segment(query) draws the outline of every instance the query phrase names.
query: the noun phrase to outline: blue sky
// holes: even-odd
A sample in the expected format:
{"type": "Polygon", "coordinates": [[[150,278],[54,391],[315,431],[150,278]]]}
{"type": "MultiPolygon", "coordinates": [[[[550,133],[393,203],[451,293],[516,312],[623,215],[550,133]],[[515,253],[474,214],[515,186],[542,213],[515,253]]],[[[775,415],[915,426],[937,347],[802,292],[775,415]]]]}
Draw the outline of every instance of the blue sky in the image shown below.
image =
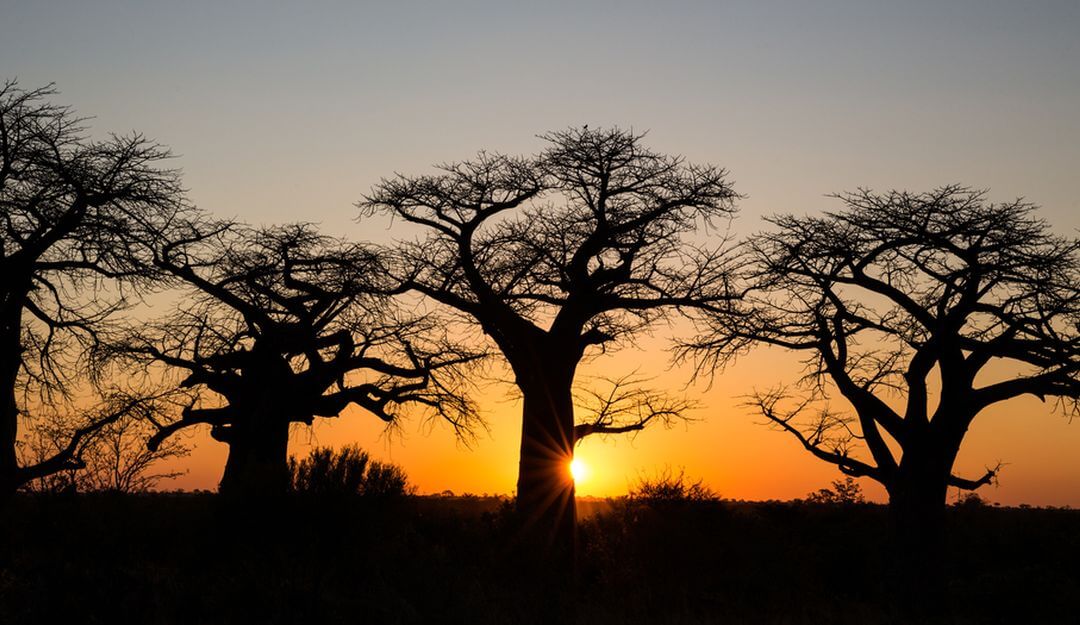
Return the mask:
{"type": "Polygon", "coordinates": [[[382,175],[422,170],[434,162],[467,157],[480,148],[510,152],[534,151],[537,133],[574,124],[619,125],[650,130],[653,147],[726,166],[747,198],[743,228],[753,229],[761,213],[814,211],[829,205],[822,195],[856,186],[921,188],[952,182],[990,188],[1001,199],[1023,195],[1044,206],[1051,221],[1068,230],[1080,224],[1072,183],[1080,158],[1080,5],[1074,2],[753,2],[591,3],[435,2],[366,3],[172,2],[5,2],[0,10],[0,77],[18,77],[27,87],[53,81],[80,113],[96,116],[95,131],[141,130],[175,149],[194,199],[208,209],[257,221],[281,221],[302,216],[356,233],[350,205],[382,175]]]}

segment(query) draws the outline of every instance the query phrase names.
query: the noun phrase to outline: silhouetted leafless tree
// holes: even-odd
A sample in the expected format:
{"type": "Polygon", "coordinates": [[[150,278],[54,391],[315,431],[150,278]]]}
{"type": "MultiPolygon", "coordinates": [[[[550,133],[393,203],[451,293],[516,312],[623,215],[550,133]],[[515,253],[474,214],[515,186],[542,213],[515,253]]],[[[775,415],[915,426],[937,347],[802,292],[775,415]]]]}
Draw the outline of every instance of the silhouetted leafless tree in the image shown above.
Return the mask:
{"type": "Polygon", "coordinates": [[[152,423],[176,408],[175,399],[166,394],[116,394],[111,395],[97,407],[75,413],[68,410],[36,415],[27,434],[20,442],[20,455],[24,465],[31,466],[56,455],[76,438],[75,433],[91,423],[94,427],[89,434],[78,439],[64,468],[27,483],[24,488],[37,492],[112,492],[137,493],[149,491],[162,481],[180,476],[184,472],[171,468],[163,468],[162,464],[188,456],[190,450],[181,440],[172,439],[153,449],[148,448],[147,441],[157,430],[152,423]]]}
{"type": "Polygon", "coordinates": [[[287,447],[290,423],[312,424],[315,417],[335,417],[354,404],[390,423],[408,406],[417,404],[448,420],[463,436],[477,423],[475,410],[465,395],[464,367],[479,357],[451,343],[434,320],[424,317],[404,318],[390,300],[386,271],[379,257],[366,246],[350,244],[319,234],[313,226],[301,225],[256,229],[231,224],[203,225],[160,249],[155,263],[191,287],[172,315],[134,335],[123,349],[127,354],[183,372],[180,386],[197,390],[198,399],[184,409],[179,419],[163,424],[150,441],[152,449],[181,428],[209,424],[212,437],[230,446],[221,486],[222,493],[249,495],[283,493],[288,485],[287,447]]]}
{"type": "Polygon", "coordinates": [[[73,433],[72,445],[61,445],[55,455],[29,466],[20,466],[16,452],[21,416],[31,418],[35,405],[51,405],[94,377],[97,369],[86,355],[110,336],[113,314],[128,305],[132,292],[149,286],[157,271],[150,262],[147,245],[187,212],[176,173],[161,166],[169,156],[167,150],[137,134],[96,141],[86,137],[83,121],[68,109],[47,102],[56,93],[49,87],[25,91],[10,81],[0,86],[0,395],[0,492],[10,493],[23,484],[68,465],[81,439],[103,424],[87,424],[73,433]]]}
{"type": "MultiPolygon", "coordinates": [[[[686,163],[682,158],[659,154],[644,147],[641,135],[618,129],[572,129],[543,135],[549,146],[534,158],[518,158],[482,152],[473,160],[444,165],[436,175],[384,179],[360,205],[364,215],[387,214],[424,229],[428,237],[399,245],[404,285],[467,316],[492,339],[508,362],[523,398],[522,434],[517,495],[518,511],[546,538],[565,545],[572,544],[575,520],[574,487],[568,469],[576,438],[572,391],[577,366],[588,353],[601,353],[629,340],[673,309],[715,304],[727,298],[727,261],[722,249],[702,244],[700,238],[717,219],[725,222],[733,215],[735,195],[723,169],[686,163]]],[[[619,427],[599,421],[577,431],[577,435],[617,431],[619,427]]]]}
{"type": "Polygon", "coordinates": [[[751,288],[737,315],[711,315],[705,334],[690,348],[703,357],[702,366],[713,370],[754,343],[775,345],[808,354],[803,393],[781,388],[755,395],[750,402],[773,423],[795,437],[806,450],[852,477],[870,477],[886,487],[899,531],[917,544],[932,544],[940,536],[948,486],[974,490],[996,479],[996,466],[971,479],[955,475],[953,467],[965,435],[976,416],[989,407],[1025,395],[1055,399],[1068,412],[1076,415],[1080,393],[1080,242],[1053,235],[1026,202],[987,203],[983,193],[951,185],[928,193],[862,191],[838,196],[845,208],[819,217],[778,216],[769,221],[777,227],[750,240],[751,288]],[[854,411],[851,415],[830,408],[827,400],[837,392],[854,411]]]}

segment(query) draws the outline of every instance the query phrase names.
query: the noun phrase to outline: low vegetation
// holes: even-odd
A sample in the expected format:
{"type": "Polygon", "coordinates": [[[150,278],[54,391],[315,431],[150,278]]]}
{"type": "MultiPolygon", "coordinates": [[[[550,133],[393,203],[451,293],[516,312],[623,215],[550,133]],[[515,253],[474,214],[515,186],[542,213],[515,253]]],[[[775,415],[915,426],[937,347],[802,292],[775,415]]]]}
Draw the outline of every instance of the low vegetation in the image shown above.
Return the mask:
{"type": "Polygon", "coordinates": [[[964,505],[950,507],[947,518],[950,538],[946,552],[948,603],[939,616],[918,613],[919,606],[897,605],[888,588],[895,575],[877,538],[889,518],[884,506],[789,503],[739,503],[691,496],[674,506],[637,496],[616,501],[580,524],[577,588],[539,568],[521,567],[514,547],[517,534],[510,507],[493,498],[488,506],[476,498],[411,496],[396,500],[316,495],[287,498],[274,516],[204,494],[102,494],[68,496],[20,494],[0,517],[0,622],[10,625],[53,622],[224,623],[585,623],[756,623],[1071,623],[1080,582],[1073,569],[1080,554],[1080,511],[964,505]],[[241,534],[220,530],[239,524],[254,530],[241,534]]]}
{"type": "Polygon", "coordinates": [[[290,486],[291,492],[308,495],[338,496],[349,495],[373,498],[399,498],[414,492],[403,469],[397,465],[371,460],[369,454],[356,446],[347,446],[337,451],[323,447],[313,449],[307,458],[299,459],[291,457],[289,461],[290,486]]]}
{"type": "MultiPolygon", "coordinates": [[[[850,477],[832,482],[831,488],[823,488],[809,494],[804,500],[808,503],[842,505],[865,504],[866,500],[859,485],[855,479],[850,477]]],[[[972,493],[968,496],[978,498],[976,494],[972,493]]]]}

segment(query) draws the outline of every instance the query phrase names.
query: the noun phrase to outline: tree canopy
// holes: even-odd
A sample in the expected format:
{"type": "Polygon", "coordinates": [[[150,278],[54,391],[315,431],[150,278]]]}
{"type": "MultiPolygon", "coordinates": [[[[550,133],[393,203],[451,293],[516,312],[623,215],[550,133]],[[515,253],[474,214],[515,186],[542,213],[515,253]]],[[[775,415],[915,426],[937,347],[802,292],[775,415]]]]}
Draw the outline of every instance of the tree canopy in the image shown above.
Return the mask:
{"type": "Polygon", "coordinates": [[[423,228],[421,238],[399,242],[395,270],[403,286],[457,311],[487,334],[505,357],[523,397],[523,432],[517,508],[546,529],[559,528],[564,544],[573,527],[573,484],[567,469],[579,436],[637,430],[656,416],[655,410],[612,410],[587,423],[575,424],[572,388],[581,359],[613,349],[677,309],[723,306],[732,297],[728,277],[731,260],[723,238],[704,239],[734,215],[736,195],[723,168],[688,163],[681,157],[661,154],[644,147],[644,136],[627,130],[581,127],[542,135],[547,147],[531,158],[481,152],[475,159],[440,166],[438,174],[385,178],[360,205],[364,215],[385,214],[423,228]]]}
{"type": "Polygon", "coordinates": [[[161,363],[182,374],[177,384],[196,392],[177,420],[162,424],[150,441],[153,447],[178,430],[195,425],[210,425],[212,437],[231,445],[230,459],[240,463],[232,473],[227,466],[225,485],[235,471],[246,484],[244,454],[256,454],[280,482],[286,475],[288,428],[291,423],[311,424],[315,417],[335,417],[354,404],[390,424],[411,405],[419,405],[450,422],[464,437],[478,424],[476,411],[467,397],[463,367],[481,356],[452,343],[432,318],[405,315],[391,300],[393,288],[380,256],[372,248],[327,237],[308,224],[256,229],[231,223],[200,223],[158,250],[155,265],[186,283],[189,292],[170,315],[133,333],[119,351],[140,361],[161,363]]]}
{"type": "Polygon", "coordinates": [[[973,490],[995,479],[996,466],[981,476],[964,477],[953,474],[953,465],[968,427],[988,407],[1026,394],[1056,401],[1070,414],[1077,414],[1080,391],[1080,241],[1054,235],[1026,201],[989,203],[982,192],[951,185],[927,193],[858,191],[837,196],[844,208],[818,217],[778,216],[769,220],[775,227],[748,240],[747,295],[732,314],[704,316],[703,334],[688,347],[705,370],[713,370],[756,344],[776,345],[806,355],[802,394],[785,386],[757,394],[751,401],[771,422],[796,437],[809,452],[851,476],[866,476],[883,483],[898,506],[917,498],[925,508],[943,507],[947,485],[973,490]],[[828,401],[838,393],[854,413],[834,409],[828,401]]]}
{"type": "Polygon", "coordinates": [[[101,382],[91,354],[114,336],[116,314],[156,283],[161,274],[151,261],[150,242],[158,239],[194,210],[185,203],[176,172],[164,166],[170,155],[166,149],[138,134],[115,135],[99,140],[88,137],[85,121],[66,108],[47,101],[56,94],[51,87],[27,90],[10,81],[0,86],[0,394],[0,481],[6,490],[69,465],[79,441],[96,429],[92,423],[71,433],[73,445],[61,445],[58,454],[31,467],[20,467],[15,450],[20,416],[33,418],[34,405],[50,405],[70,397],[74,389],[101,382]]]}

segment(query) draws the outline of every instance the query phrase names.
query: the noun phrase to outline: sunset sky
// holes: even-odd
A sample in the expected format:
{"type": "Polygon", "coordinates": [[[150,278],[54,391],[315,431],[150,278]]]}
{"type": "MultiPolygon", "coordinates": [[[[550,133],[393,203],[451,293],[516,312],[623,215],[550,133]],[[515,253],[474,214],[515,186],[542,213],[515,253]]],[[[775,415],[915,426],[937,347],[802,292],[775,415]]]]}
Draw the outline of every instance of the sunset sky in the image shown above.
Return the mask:
{"type": "MultiPolygon", "coordinates": [[[[584,124],[648,130],[649,147],[728,168],[742,199],[734,230],[745,235],[765,227],[760,217],[778,212],[816,213],[839,205],[826,194],[861,187],[921,191],[952,182],[988,189],[993,201],[1027,197],[1057,232],[1074,237],[1080,225],[1080,4],[1074,0],[1019,2],[428,2],[41,2],[0,0],[0,79],[17,77],[24,88],[55,82],[62,102],[93,118],[94,132],[139,130],[173,149],[192,201],[207,211],[259,224],[306,220],[349,238],[389,243],[394,236],[380,224],[357,223],[355,203],[384,175],[427,173],[433,163],[468,158],[480,149],[525,154],[539,150],[538,133],[584,124]]],[[[798,360],[776,350],[759,350],[706,384],[687,386],[689,370],[669,368],[664,329],[630,350],[596,359],[579,379],[638,371],[702,404],[691,424],[620,439],[587,440],[577,452],[590,473],[578,483],[578,495],[620,495],[639,477],[669,467],[702,479],[725,498],[797,498],[840,477],[834,468],[807,456],[793,439],[764,426],[739,403],[741,394],[794,378],[798,360]]],[[[480,392],[490,430],[466,448],[440,423],[407,422],[391,437],[372,416],[356,411],[295,434],[291,450],[353,442],[404,467],[422,492],[510,493],[516,477],[520,414],[511,386],[490,382],[480,392]]],[[[961,452],[958,471],[972,477],[1003,461],[1000,485],[979,492],[1003,504],[1080,505],[1080,426],[1030,397],[990,410],[977,419],[961,452]]],[[[200,434],[184,475],[165,488],[215,488],[221,474],[226,447],[200,434]]],[[[863,487],[877,498],[882,492],[864,479],[863,487]]]]}

